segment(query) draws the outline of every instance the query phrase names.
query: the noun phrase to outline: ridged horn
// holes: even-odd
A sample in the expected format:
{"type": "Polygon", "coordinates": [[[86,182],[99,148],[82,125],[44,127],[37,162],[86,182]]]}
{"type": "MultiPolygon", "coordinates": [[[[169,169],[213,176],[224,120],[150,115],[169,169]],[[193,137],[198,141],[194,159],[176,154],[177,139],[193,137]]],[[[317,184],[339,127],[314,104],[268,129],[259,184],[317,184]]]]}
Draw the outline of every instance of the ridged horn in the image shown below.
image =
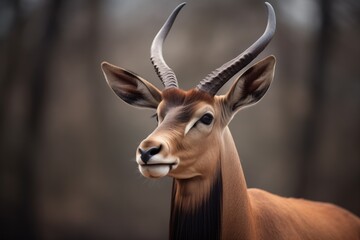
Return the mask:
{"type": "Polygon", "coordinates": [[[276,18],[274,10],[272,6],[267,2],[265,2],[267,8],[268,14],[267,26],[262,36],[246,50],[235,58],[226,63],[208,75],[197,85],[197,89],[207,92],[212,95],[215,95],[222,86],[237,73],[245,67],[262,52],[271,40],[274,34],[276,27],[276,18]]]}
{"type": "Polygon", "coordinates": [[[154,66],[156,72],[165,87],[165,88],[169,88],[174,87],[178,88],[178,83],[174,72],[166,63],[163,57],[162,50],[163,45],[164,41],[168,34],[178,14],[181,9],[186,3],[182,3],[177,6],[168,18],[160,30],[155,37],[152,43],[151,48],[151,61],[154,66]]]}

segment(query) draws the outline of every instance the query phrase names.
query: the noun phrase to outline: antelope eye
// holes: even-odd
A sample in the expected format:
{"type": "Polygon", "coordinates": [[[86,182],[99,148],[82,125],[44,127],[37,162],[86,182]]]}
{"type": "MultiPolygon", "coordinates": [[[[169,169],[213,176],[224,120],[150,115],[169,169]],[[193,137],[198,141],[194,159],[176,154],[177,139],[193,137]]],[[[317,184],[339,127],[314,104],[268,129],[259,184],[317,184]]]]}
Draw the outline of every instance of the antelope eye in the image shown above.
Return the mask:
{"type": "Polygon", "coordinates": [[[214,117],[209,113],[207,113],[203,115],[199,120],[200,122],[206,125],[210,125],[212,122],[214,117]]]}

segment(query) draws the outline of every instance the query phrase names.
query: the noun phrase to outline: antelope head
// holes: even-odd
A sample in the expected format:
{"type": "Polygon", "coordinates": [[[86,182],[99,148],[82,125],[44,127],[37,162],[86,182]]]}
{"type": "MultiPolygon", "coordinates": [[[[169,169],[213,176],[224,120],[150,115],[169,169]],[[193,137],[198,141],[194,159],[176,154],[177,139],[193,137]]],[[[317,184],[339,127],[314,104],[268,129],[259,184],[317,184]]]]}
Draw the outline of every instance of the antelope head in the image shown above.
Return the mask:
{"type": "Polygon", "coordinates": [[[226,94],[220,96],[216,95],[219,89],[230,79],[253,60],[266,46],[270,42],[275,30],[275,13],[270,4],[266,3],[268,14],[268,20],[266,30],[260,38],[241,54],[217,69],[201,80],[195,88],[186,91],[180,89],[174,72],[165,62],[162,55],[162,45],[177,15],[185,3],[178,6],[169,17],[154,39],[151,48],[151,61],[155,68],[156,72],[164,86],[164,90],[160,90],[149,82],[134,73],[105,62],[102,63],[102,69],[108,84],[121,99],[130,105],[143,108],[150,108],[156,110],[156,116],[158,123],[156,129],[145,139],[139,145],[136,152],[136,161],[140,171],[145,177],[154,178],[170,176],[176,179],[188,179],[200,176],[213,176],[219,166],[218,160],[222,150],[223,142],[223,132],[237,111],[259,101],[268,89],[273,78],[275,65],[275,58],[270,56],[253,65],[238,78],[226,94]]]}

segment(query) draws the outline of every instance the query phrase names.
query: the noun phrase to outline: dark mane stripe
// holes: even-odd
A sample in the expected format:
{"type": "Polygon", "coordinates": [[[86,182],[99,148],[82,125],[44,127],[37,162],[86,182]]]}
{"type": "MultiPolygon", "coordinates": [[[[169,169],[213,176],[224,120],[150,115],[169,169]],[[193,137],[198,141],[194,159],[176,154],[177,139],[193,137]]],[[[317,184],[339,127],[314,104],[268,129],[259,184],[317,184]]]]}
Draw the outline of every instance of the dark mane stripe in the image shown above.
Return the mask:
{"type": "Polygon", "coordinates": [[[198,240],[203,239],[216,240],[221,238],[221,216],[222,208],[221,210],[222,202],[222,179],[220,171],[219,171],[211,187],[209,195],[197,208],[190,212],[182,212],[178,204],[175,204],[176,184],[174,179],[173,183],[171,207],[170,225],[169,240],[198,240]]]}

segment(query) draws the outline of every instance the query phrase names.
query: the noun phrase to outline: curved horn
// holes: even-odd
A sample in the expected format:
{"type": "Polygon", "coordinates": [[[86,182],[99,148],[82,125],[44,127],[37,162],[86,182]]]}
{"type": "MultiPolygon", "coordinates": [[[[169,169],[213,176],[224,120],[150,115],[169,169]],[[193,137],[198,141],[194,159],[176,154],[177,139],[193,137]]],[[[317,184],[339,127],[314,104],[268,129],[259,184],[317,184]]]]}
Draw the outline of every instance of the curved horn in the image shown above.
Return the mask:
{"type": "Polygon", "coordinates": [[[208,75],[197,85],[197,89],[207,92],[212,95],[215,95],[222,86],[231,78],[242,69],[246,66],[263,51],[272,38],[274,34],[276,27],[276,19],[274,10],[272,6],[267,2],[265,2],[268,12],[268,17],[267,26],[262,36],[246,50],[235,58],[226,63],[208,75]]]}
{"type": "Polygon", "coordinates": [[[152,43],[151,48],[151,61],[154,66],[156,72],[162,82],[166,88],[174,87],[178,88],[178,83],[174,72],[166,63],[163,57],[162,50],[163,43],[171,28],[174,22],[177,15],[181,9],[186,3],[181,3],[183,4],[178,5],[168,18],[160,30],[155,37],[152,43]]]}

